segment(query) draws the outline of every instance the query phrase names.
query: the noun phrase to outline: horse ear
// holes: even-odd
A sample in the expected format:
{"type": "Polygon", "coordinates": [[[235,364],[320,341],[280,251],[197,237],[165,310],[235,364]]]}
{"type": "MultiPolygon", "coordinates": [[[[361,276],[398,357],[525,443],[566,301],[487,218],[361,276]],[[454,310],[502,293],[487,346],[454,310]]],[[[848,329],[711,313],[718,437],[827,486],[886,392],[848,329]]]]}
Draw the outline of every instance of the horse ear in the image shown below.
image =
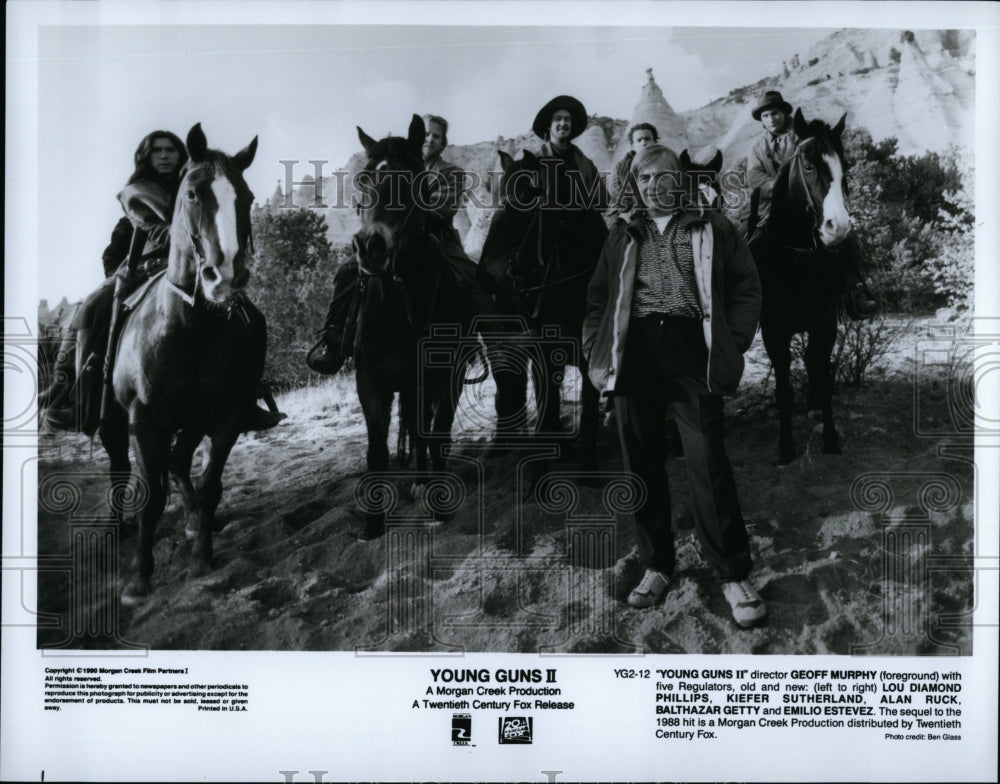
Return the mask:
{"type": "Polygon", "coordinates": [[[367,155],[371,157],[377,142],[369,136],[358,126],[356,126],[359,139],[367,155]]]}
{"type": "Polygon", "coordinates": [[[681,153],[679,157],[680,162],[683,169],[687,169],[691,168],[691,160],[687,149],[685,148],[681,153]]]}
{"type": "Polygon", "coordinates": [[[407,139],[409,144],[417,149],[421,149],[426,135],[426,129],[423,119],[415,113],[412,118],[409,126],[407,139]]]}
{"type": "Polygon", "coordinates": [[[537,168],[538,164],[538,159],[531,151],[527,150],[522,150],[522,162],[526,163],[533,168],[537,168]]]}
{"type": "Polygon", "coordinates": [[[190,158],[193,162],[198,162],[205,159],[207,152],[207,140],[201,127],[200,123],[196,123],[189,131],[186,142],[187,151],[190,158]]]}
{"type": "Polygon", "coordinates": [[[515,164],[513,159],[509,154],[502,150],[498,150],[498,155],[500,159],[502,169],[505,174],[510,172],[515,164]]]}
{"type": "Polygon", "coordinates": [[[708,168],[716,172],[720,172],[722,168],[723,162],[723,156],[721,150],[717,150],[716,154],[708,165],[708,168]]]}
{"type": "Polygon", "coordinates": [[[793,117],[793,129],[797,135],[801,138],[805,137],[808,133],[808,125],[802,114],[801,108],[797,108],[793,117]]]}
{"type": "Polygon", "coordinates": [[[839,138],[842,134],[845,128],[846,124],[846,119],[847,113],[845,112],[837,123],[832,130],[833,134],[839,138]]]}
{"type": "Polygon", "coordinates": [[[258,142],[258,138],[256,135],[249,144],[242,150],[237,153],[233,156],[233,162],[240,171],[245,171],[253,162],[257,150],[258,142]]]}

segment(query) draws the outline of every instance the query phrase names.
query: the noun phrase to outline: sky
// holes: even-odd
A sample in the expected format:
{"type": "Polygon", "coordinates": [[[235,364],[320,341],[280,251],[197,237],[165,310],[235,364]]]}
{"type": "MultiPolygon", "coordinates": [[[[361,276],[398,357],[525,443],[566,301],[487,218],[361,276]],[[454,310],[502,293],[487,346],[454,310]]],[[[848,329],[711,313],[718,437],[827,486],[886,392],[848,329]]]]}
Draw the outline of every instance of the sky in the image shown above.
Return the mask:
{"type": "Polygon", "coordinates": [[[101,283],[100,255],[121,212],[115,197],[132,170],[132,154],[139,140],[152,129],[171,129],[183,139],[192,124],[200,121],[211,145],[232,153],[259,135],[258,157],[246,176],[259,201],[268,199],[285,170],[281,160],[299,160],[295,178],[313,170],[307,160],[327,160],[326,171],[342,166],[359,147],[355,125],[378,138],[389,132],[404,134],[412,113],[434,113],[450,118],[449,142],[460,145],[526,132],[538,108],[554,95],[568,93],[581,98],[590,113],[629,119],[650,66],[671,105],[678,111],[696,108],[742,85],[778,71],[782,60],[806,49],[830,31],[647,27],[362,26],[354,25],[161,25],[54,25],[40,28],[38,72],[40,187],[46,191],[54,182],[76,207],[60,218],[60,230],[39,226],[39,250],[43,268],[55,267],[59,274],[40,276],[39,295],[54,303],[64,294],[73,302],[101,283]]]}
{"type": "MultiPolygon", "coordinates": [[[[103,0],[93,3],[13,3],[8,5],[8,158],[18,158],[37,200],[37,211],[24,214],[38,225],[27,255],[37,254],[38,297],[80,299],[102,281],[100,255],[121,212],[116,195],[133,169],[132,156],[138,141],[152,129],[170,129],[184,139],[190,126],[200,121],[211,146],[233,153],[259,136],[257,158],[245,175],[259,202],[267,199],[286,172],[281,160],[298,160],[296,178],[311,170],[310,160],[328,161],[326,171],[342,166],[359,147],[355,125],[378,138],[389,132],[404,134],[412,113],[436,113],[450,119],[449,142],[463,145],[527,132],[537,110],[554,95],[568,93],[581,99],[589,112],[629,120],[650,66],[671,107],[680,112],[697,108],[739,87],[780,72],[781,63],[853,20],[842,4],[808,3],[793,15],[781,4],[604,2],[471,4],[455,2],[380,3],[118,2],[103,0]],[[30,36],[12,34],[10,20],[36,11],[40,16],[30,36]],[[11,90],[12,72],[23,75],[11,90]]],[[[893,22],[885,16],[890,3],[879,5],[878,23],[893,22]]],[[[914,21],[915,10],[900,14],[896,25],[914,21]]]]}

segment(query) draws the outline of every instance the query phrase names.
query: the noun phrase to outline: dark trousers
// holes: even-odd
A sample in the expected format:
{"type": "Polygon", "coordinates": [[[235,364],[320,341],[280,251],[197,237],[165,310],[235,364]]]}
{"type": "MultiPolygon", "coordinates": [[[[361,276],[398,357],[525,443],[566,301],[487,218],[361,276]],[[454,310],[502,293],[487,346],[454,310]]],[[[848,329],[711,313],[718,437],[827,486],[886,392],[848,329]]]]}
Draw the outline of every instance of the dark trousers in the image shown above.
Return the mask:
{"type": "Polygon", "coordinates": [[[700,319],[651,316],[631,320],[623,359],[622,394],[615,397],[615,410],[626,469],[640,477],[645,485],[646,500],[635,514],[639,552],[643,565],[671,575],[675,566],[675,551],[671,520],[671,507],[666,468],[667,450],[666,413],[672,412],[683,444],[693,515],[702,544],[703,555],[717,577],[723,580],[745,580],[752,566],[747,533],[737,497],[732,470],[724,448],[723,398],[708,392],[705,380],[707,354],[700,319]]]}

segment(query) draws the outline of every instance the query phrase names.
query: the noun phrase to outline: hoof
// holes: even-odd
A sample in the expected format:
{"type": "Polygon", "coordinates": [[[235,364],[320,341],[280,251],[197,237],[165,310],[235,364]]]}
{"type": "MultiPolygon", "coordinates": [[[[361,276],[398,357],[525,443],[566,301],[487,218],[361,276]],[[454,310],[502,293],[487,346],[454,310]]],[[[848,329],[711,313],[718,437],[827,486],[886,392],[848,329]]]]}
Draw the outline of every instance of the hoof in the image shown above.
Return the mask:
{"type": "Polygon", "coordinates": [[[363,542],[372,541],[381,538],[385,533],[385,521],[381,517],[373,516],[366,520],[365,527],[358,537],[358,542],[363,542]]]}
{"type": "Polygon", "coordinates": [[[124,540],[138,534],[138,523],[134,517],[117,516],[117,531],[120,540],[124,540]]]}
{"type": "Polygon", "coordinates": [[[189,576],[192,578],[199,578],[207,576],[213,572],[213,566],[211,562],[204,559],[196,559],[193,563],[190,568],[189,576]]]}
{"type": "Polygon", "coordinates": [[[419,501],[423,497],[425,490],[425,484],[423,483],[414,482],[410,488],[410,492],[412,499],[419,501]]]}
{"type": "Polygon", "coordinates": [[[357,540],[360,542],[368,542],[376,540],[384,536],[385,532],[384,527],[377,529],[366,529],[358,536],[357,540]]]}
{"type": "Polygon", "coordinates": [[[123,590],[121,594],[121,601],[122,605],[131,607],[139,604],[147,598],[151,592],[151,586],[149,580],[135,579],[128,584],[123,590]]]}
{"type": "Polygon", "coordinates": [[[777,467],[785,467],[794,461],[796,456],[794,452],[787,454],[780,454],[774,459],[772,464],[777,467]]]}
{"type": "Polygon", "coordinates": [[[188,541],[192,541],[196,539],[199,533],[198,529],[194,528],[189,525],[185,525],[184,532],[185,539],[188,541]]]}

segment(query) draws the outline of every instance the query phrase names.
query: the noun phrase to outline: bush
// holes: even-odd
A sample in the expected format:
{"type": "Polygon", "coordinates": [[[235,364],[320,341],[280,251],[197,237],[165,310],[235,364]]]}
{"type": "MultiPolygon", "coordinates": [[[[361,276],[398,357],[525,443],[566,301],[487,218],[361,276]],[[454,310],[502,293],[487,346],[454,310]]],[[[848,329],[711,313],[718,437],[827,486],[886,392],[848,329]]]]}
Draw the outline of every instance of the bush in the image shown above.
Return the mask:
{"type": "Polygon", "coordinates": [[[849,162],[850,209],[858,238],[868,260],[869,272],[886,309],[911,313],[927,313],[945,305],[959,306],[969,298],[974,266],[972,249],[973,205],[971,194],[972,168],[954,152],[944,155],[932,152],[917,156],[899,156],[897,140],[890,138],[874,144],[867,130],[852,129],[845,134],[845,151],[849,162]]]}
{"type": "Polygon", "coordinates": [[[852,386],[859,386],[865,382],[868,371],[876,367],[883,358],[894,351],[899,340],[908,328],[905,324],[893,323],[880,315],[866,321],[852,321],[842,314],[838,322],[838,333],[831,360],[831,372],[835,383],[841,383],[852,386]]]}
{"type": "Polygon", "coordinates": [[[308,209],[263,208],[254,211],[252,218],[255,252],[251,284],[251,296],[267,317],[269,342],[265,375],[277,389],[286,389],[303,385],[313,376],[304,363],[306,353],[316,340],[331,298],[333,275],[348,249],[334,250],[326,236],[327,224],[323,215],[308,209]]]}

